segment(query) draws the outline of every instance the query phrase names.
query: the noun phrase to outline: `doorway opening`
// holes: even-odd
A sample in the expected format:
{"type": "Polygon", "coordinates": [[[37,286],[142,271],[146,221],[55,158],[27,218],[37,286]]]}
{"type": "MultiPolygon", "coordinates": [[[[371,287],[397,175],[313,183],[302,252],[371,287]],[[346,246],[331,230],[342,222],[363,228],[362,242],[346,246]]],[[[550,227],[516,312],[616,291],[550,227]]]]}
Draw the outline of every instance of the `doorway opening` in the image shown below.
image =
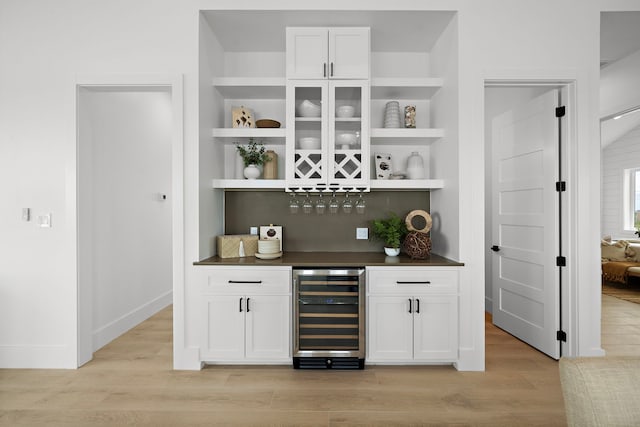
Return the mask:
{"type": "Polygon", "coordinates": [[[173,82],[131,83],[96,79],[76,84],[77,176],[78,367],[91,360],[95,351],[156,313],[172,304],[175,288],[181,284],[182,270],[182,226],[182,140],[181,87],[175,92],[173,82]]]}
{"type": "Polygon", "coordinates": [[[569,343],[562,342],[571,326],[569,273],[566,268],[557,264],[562,256],[562,244],[567,238],[568,199],[566,189],[559,189],[557,184],[565,182],[568,163],[566,155],[572,116],[571,105],[573,89],[572,82],[546,81],[487,81],[485,85],[485,277],[485,310],[492,315],[493,323],[523,341],[553,358],[570,353],[569,343]],[[567,117],[557,117],[562,110],[556,110],[562,106],[566,107],[567,117]]]}

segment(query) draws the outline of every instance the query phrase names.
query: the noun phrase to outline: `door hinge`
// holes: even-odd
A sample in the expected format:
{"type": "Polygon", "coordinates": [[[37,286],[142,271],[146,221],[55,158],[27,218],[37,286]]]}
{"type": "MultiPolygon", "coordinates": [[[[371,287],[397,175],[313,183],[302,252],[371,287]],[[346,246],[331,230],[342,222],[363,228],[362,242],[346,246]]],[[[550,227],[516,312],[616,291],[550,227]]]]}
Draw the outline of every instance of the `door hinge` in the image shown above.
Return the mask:
{"type": "Polygon", "coordinates": [[[556,191],[558,192],[562,192],[566,191],[566,181],[559,181],[557,182],[556,183],[556,191]]]}
{"type": "Polygon", "coordinates": [[[565,106],[560,106],[562,107],[557,107],[555,110],[555,116],[559,118],[562,117],[564,117],[566,112],[565,106]]]}
{"type": "Polygon", "coordinates": [[[567,339],[566,332],[559,330],[556,335],[557,341],[567,342],[566,341],[567,339]]]}
{"type": "Polygon", "coordinates": [[[566,266],[566,258],[563,256],[557,256],[556,259],[556,264],[558,267],[562,267],[566,266]]]}

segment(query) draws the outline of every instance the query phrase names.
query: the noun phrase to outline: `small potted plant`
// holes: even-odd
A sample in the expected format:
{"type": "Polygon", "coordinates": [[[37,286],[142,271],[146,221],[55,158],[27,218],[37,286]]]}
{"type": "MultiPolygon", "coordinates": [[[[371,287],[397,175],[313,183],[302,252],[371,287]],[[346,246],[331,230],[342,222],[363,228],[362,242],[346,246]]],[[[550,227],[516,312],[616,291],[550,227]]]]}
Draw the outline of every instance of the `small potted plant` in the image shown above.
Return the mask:
{"type": "Polygon", "coordinates": [[[248,179],[255,179],[259,177],[261,172],[258,166],[262,166],[268,159],[263,143],[257,144],[253,138],[249,138],[249,143],[246,147],[241,145],[237,145],[237,150],[242,158],[245,167],[244,170],[244,176],[248,179]]]}
{"type": "Polygon", "coordinates": [[[377,219],[372,221],[372,232],[373,236],[384,241],[385,245],[384,247],[385,253],[389,256],[395,256],[399,255],[402,241],[408,232],[406,225],[404,220],[394,213],[390,213],[389,217],[385,219],[377,219]]]}

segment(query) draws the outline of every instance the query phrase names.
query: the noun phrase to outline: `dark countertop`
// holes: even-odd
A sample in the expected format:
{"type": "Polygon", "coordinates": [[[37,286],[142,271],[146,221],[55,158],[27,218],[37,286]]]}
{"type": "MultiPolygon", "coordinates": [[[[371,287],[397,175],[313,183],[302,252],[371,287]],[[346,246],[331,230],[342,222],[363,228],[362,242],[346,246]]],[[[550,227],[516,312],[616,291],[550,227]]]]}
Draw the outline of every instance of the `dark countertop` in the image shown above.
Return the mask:
{"type": "Polygon", "coordinates": [[[221,258],[214,256],[194,263],[194,265],[224,265],[231,266],[238,265],[316,267],[353,267],[376,266],[463,266],[463,263],[451,260],[432,253],[429,258],[422,260],[413,260],[405,254],[395,257],[387,257],[383,252],[285,252],[281,258],[270,260],[259,259],[253,256],[240,258],[221,258]]]}

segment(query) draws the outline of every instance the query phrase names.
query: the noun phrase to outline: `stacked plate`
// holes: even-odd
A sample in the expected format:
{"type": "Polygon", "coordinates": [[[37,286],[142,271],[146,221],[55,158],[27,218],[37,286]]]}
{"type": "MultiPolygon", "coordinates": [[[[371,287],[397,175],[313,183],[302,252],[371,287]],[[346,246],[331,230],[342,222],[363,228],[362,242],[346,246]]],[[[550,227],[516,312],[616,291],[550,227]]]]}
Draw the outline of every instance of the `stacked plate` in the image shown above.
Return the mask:
{"type": "Polygon", "coordinates": [[[400,114],[399,101],[390,101],[386,103],[385,111],[384,128],[400,128],[401,126],[400,114]]]}
{"type": "Polygon", "coordinates": [[[258,242],[258,252],[254,254],[257,258],[264,259],[273,259],[281,257],[282,253],[280,249],[280,239],[259,239],[258,242]]]}

